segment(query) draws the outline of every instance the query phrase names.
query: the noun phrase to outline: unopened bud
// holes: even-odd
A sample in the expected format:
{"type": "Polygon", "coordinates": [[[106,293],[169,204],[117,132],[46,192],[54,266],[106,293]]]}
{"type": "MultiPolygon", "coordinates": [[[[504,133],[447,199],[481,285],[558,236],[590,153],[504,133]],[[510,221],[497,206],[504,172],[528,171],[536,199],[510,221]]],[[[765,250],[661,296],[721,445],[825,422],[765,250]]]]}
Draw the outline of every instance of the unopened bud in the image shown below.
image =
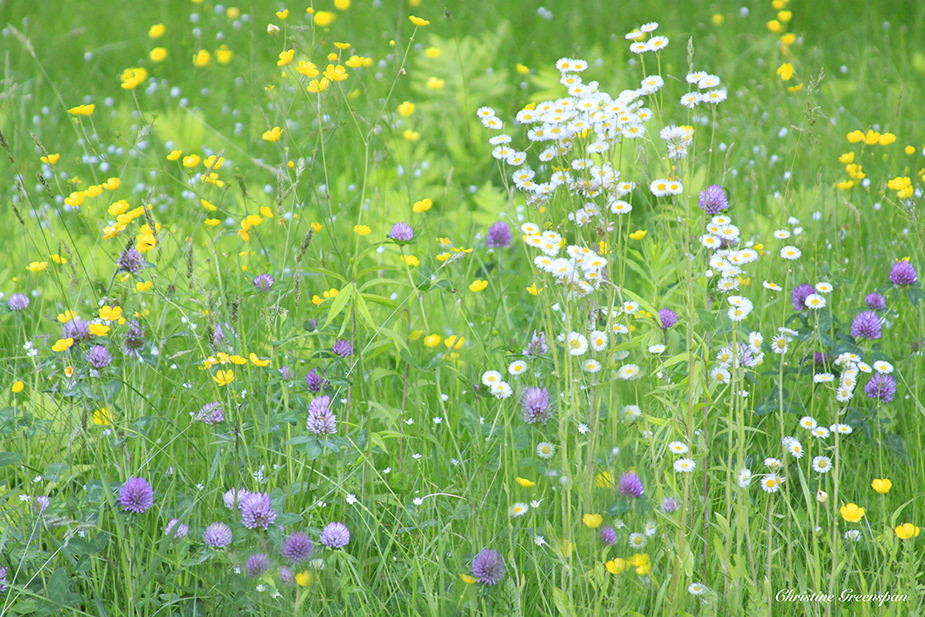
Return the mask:
{"type": "Polygon", "coordinates": [[[818,489],[816,496],[816,500],[820,503],[826,503],[828,499],[828,495],[825,491],[819,490],[818,489]]]}

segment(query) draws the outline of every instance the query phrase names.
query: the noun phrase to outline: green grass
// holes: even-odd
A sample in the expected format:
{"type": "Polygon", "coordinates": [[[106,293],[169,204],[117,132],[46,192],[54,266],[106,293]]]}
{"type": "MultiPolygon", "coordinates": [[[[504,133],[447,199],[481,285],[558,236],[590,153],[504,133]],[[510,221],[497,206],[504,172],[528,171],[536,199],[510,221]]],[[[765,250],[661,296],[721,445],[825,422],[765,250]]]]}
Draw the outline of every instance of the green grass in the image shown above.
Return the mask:
{"type": "MultiPolygon", "coordinates": [[[[897,537],[897,525],[924,523],[920,487],[925,480],[921,346],[925,343],[921,284],[897,289],[887,278],[896,259],[925,267],[920,210],[924,143],[918,104],[925,92],[925,54],[916,47],[925,32],[925,7],[913,2],[792,4],[787,54],[767,25],[778,12],[770,3],[662,3],[618,7],[602,2],[316,5],[339,15],[328,28],[313,25],[301,7],[249,1],[235,20],[209,3],[158,0],[135,7],[75,1],[42,4],[0,2],[4,77],[0,111],[4,148],[0,217],[8,234],[0,249],[0,564],[10,589],[0,593],[0,615],[917,615],[922,609],[922,537],[897,537]],[[626,140],[594,158],[637,184],[628,215],[611,214],[606,195],[582,196],[561,186],[541,207],[513,186],[511,165],[497,163],[476,110],[490,105],[543,183],[552,173],[512,118],[528,104],[566,97],[555,64],[562,57],[586,59],[583,77],[614,97],[658,71],[666,86],[645,101],[653,113],[644,139],[626,140]],[[744,246],[761,256],[739,273],[739,290],[755,307],[744,322],[728,318],[718,267],[699,239],[710,219],[697,207],[698,194],[710,184],[722,184],[744,246]],[[583,299],[533,266],[539,252],[521,241],[523,222],[558,232],[567,244],[601,252],[608,260],[606,282],[583,299]],[[862,372],[850,402],[838,402],[834,390],[841,372],[830,361],[843,352],[890,363],[897,383],[896,399],[879,405],[863,391],[870,377],[862,372]],[[94,320],[101,306],[121,307],[126,321],[62,352],[52,348],[63,337],[65,310],[94,320]],[[222,498],[231,487],[269,494],[276,519],[267,529],[248,529],[222,498]],[[323,72],[333,52],[342,66],[355,54],[372,60],[318,95],[307,91],[298,61],[311,61],[323,72]],[[678,104],[689,69],[721,78],[728,99],[688,111],[678,104]],[[730,370],[725,384],[712,377],[722,347],[763,334],[763,363],[730,370]],[[850,335],[866,295],[879,290],[887,299],[883,335],[874,341],[850,335]],[[624,34],[654,19],[671,42],[657,57],[630,53],[624,34]],[[314,560],[292,565],[295,582],[277,571],[286,564],[279,547],[287,533],[307,532],[315,542],[314,560]],[[153,486],[154,506],[142,513],[125,513],[119,491],[129,477],[144,477],[153,486]],[[504,558],[506,574],[497,585],[471,583],[473,556],[493,548],[504,558]],[[553,417],[546,423],[526,424],[520,398],[528,387],[547,388],[553,417]],[[793,311],[790,291],[800,283],[830,282],[822,311],[793,311]],[[324,394],[336,415],[336,434],[315,436],[305,426],[310,404],[324,394]],[[693,126],[687,158],[670,162],[659,135],[665,125],[693,126]],[[610,332],[605,349],[572,357],[556,336],[610,332]],[[127,277],[118,259],[129,246],[154,239],[146,267],[127,277]],[[166,158],[174,149],[225,162],[213,168],[218,184],[200,181],[204,162],[191,167],[166,158]],[[234,540],[222,550],[205,547],[201,535],[211,522],[229,524],[234,540]],[[845,422],[852,434],[814,439],[798,422],[805,415],[824,426],[845,422]],[[337,550],[322,547],[320,533],[332,521],[343,521],[351,542],[337,550]],[[488,249],[486,230],[499,220],[511,224],[512,247],[488,249]],[[493,398],[481,377],[497,369],[513,388],[509,399],[493,398]],[[869,186],[836,186],[850,177],[839,157],[851,151],[869,186]],[[642,479],[644,495],[635,499],[617,491],[620,476],[632,470],[642,479]],[[223,404],[225,420],[213,427],[192,418],[207,402],[223,404]],[[594,225],[577,226],[568,215],[592,201],[603,211],[594,225]],[[849,144],[850,131],[896,135],[892,145],[849,144]],[[785,480],[777,493],[759,488],[772,456],[785,480]],[[649,182],[680,177],[681,195],[655,198],[649,182]],[[685,443],[694,473],[678,473],[668,443],[685,443]],[[144,67],[152,81],[124,90],[119,77],[129,67],[144,67]],[[395,221],[412,224],[413,243],[401,247],[386,237],[395,221]],[[533,331],[545,332],[548,352],[541,358],[523,358],[533,331]],[[112,364],[94,371],[86,352],[93,343],[108,348],[112,364]],[[242,572],[252,554],[267,554],[271,568],[257,577],[242,572]],[[74,195],[118,177],[120,185],[65,208],[74,195]],[[119,230],[111,203],[142,209],[119,230]],[[907,176],[917,194],[901,199],[887,183],[907,176]],[[781,326],[794,330],[784,355],[770,347],[781,326]],[[667,334],[653,320],[668,307],[680,316],[667,334]],[[329,381],[324,392],[309,391],[305,376],[312,369],[329,381]],[[849,522],[839,512],[849,502],[867,510],[860,522],[849,522]],[[782,438],[795,435],[806,453],[799,459],[787,452],[782,438]],[[183,539],[164,534],[171,518],[189,527],[183,539]],[[811,468],[814,456],[828,456],[835,468],[823,474],[811,468]],[[267,272],[275,279],[268,293],[255,289],[254,277],[267,272]],[[628,363],[639,365],[640,380],[621,380],[619,371],[628,363]],[[16,292],[30,295],[25,311],[7,308],[16,292]],[[618,543],[603,544],[598,526],[614,526],[618,543]],[[889,478],[893,488],[882,496],[871,488],[874,478],[889,478]],[[616,309],[633,300],[641,307],[637,316],[619,315],[616,309]],[[330,351],[339,338],[354,352],[342,359],[330,351]],[[145,341],[132,350],[132,324],[143,327],[145,341]],[[836,384],[814,384],[813,373],[833,372],[836,384]],[[906,595],[883,603],[850,594],[906,595]],[[629,537],[656,525],[641,549],[629,537]],[[803,255],[795,262],[778,252],[790,243],[803,255]],[[755,473],[749,488],[739,488],[739,469],[755,473]],[[213,55],[203,68],[191,59],[202,48],[213,55]],[[67,113],[82,103],[94,103],[91,116],[67,113]],[[217,62],[220,44],[234,53],[227,65],[217,62]],[[296,49],[295,60],[276,66],[281,51],[296,49]],[[795,69],[785,83],[776,73],[788,61],[795,69]],[[507,374],[513,361],[528,363],[519,377],[507,374]],[[537,453],[541,441],[556,446],[552,458],[537,453]],[[162,63],[148,58],[155,46],[168,50],[162,63]],[[148,28],[162,22],[165,36],[149,39],[148,28]],[[284,131],[277,142],[261,136],[277,125],[284,131]],[[813,366],[813,353],[831,355],[825,367],[813,366]],[[592,358],[602,366],[588,374],[580,361],[592,358]],[[702,597],[687,591],[693,582],[708,588],[702,597]],[[623,416],[627,405],[639,406],[636,420],[623,416]],[[511,516],[515,504],[530,505],[524,516],[511,516]],[[430,199],[432,208],[418,213],[414,204],[430,199]],[[409,14],[431,20],[415,28],[409,14]],[[52,167],[39,157],[60,154],[52,167]]],[[[565,168],[594,139],[579,136],[574,150],[548,164],[565,168]]]]}

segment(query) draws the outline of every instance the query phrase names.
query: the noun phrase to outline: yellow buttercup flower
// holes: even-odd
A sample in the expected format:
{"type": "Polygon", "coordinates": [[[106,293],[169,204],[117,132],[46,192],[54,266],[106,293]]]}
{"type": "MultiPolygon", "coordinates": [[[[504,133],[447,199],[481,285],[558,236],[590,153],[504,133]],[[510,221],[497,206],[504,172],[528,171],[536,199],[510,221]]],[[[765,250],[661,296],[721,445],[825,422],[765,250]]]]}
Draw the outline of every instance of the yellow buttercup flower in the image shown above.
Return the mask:
{"type": "Polygon", "coordinates": [[[296,583],[300,586],[305,587],[309,586],[314,580],[314,575],[309,571],[304,571],[296,574],[295,579],[296,583]]]}
{"type": "Polygon", "coordinates": [[[276,15],[279,19],[284,20],[288,17],[289,13],[288,9],[284,9],[276,12],[276,15]]]}
{"type": "Polygon", "coordinates": [[[843,519],[849,522],[859,522],[865,513],[865,509],[859,507],[853,503],[849,503],[839,509],[843,519]]]}
{"type": "Polygon", "coordinates": [[[526,488],[530,488],[536,486],[536,482],[531,481],[520,477],[516,477],[515,480],[519,485],[526,488]]]}
{"type": "Polygon", "coordinates": [[[164,35],[166,29],[164,24],[155,24],[150,27],[148,34],[150,38],[159,38],[164,35]]]}
{"type": "Polygon", "coordinates": [[[477,280],[470,284],[469,289],[473,292],[478,293],[486,288],[488,284],[486,280],[477,280]]]}
{"type": "Polygon", "coordinates": [[[435,47],[431,47],[424,51],[425,55],[430,58],[437,58],[441,54],[441,50],[435,47]]]}
{"type": "Polygon", "coordinates": [[[596,513],[594,514],[586,514],[582,516],[582,521],[588,528],[593,529],[597,529],[602,524],[603,520],[602,515],[596,513]]]}
{"type": "Polygon", "coordinates": [[[230,369],[226,370],[219,369],[213,377],[213,380],[220,386],[224,386],[229,384],[234,381],[235,378],[234,371],[230,369]]]}
{"type": "Polygon", "coordinates": [[[477,583],[477,579],[469,575],[465,574],[460,574],[460,579],[467,584],[473,584],[477,583]]]}
{"type": "Polygon", "coordinates": [[[895,528],[895,533],[900,539],[907,540],[920,534],[920,528],[910,523],[905,523],[895,528]]]}
{"type": "Polygon", "coordinates": [[[193,62],[194,66],[200,68],[204,67],[208,65],[211,59],[211,54],[206,50],[200,50],[193,58],[193,62]]]}
{"type": "Polygon", "coordinates": [[[37,262],[32,262],[25,268],[29,271],[35,273],[40,272],[46,269],[48,265],[48,262],[41,262],[35,261],[37,262]]]}
{"type": "Polygon", "coordinates": [[[281,52],[278,57],[277,66],[283,66],[287,65],[294,59],[295,51],[294,49],[289,49],[291,50],[281,52]]]}
{"type": "Polygon", "coordinates": [[[149,52],[149,57],[153,62],[158,63],[164,61],[166,58],[168,53],[166,48],[160,47],[156,47],[149,52]]]}
{"type": "Polygon", "coordinates": [[[256,366],[263,367],[267,367],[270,363],[270,359],[265,360],[261,360],[254,352],[251,352],[249,356],[250,361],[256,366]]]}
{"type": "Polygon", "coordinates": [[[11,390],[13,393],[17,393],[22,392],[25,386],[24,382],[22,380],[18,380],[12,385],[11,390]]]}
{"type": "Polygon", "coordinates": [[[411,267],[416,267],[420,265],[420,259],[412,255],[406,255],[401,256],[401,261],[411,267]]]}
{"type": "Polygon", "coordinates": [[[41,162],[45,163],[49,165],[53,165],[58,162],[60,158],[60,154],[51,154],[47,156],[43,156],[40,158],[41,162]]]}
{"type": "Polygon", "coordinates": [[[150,290],[153,285],[153,281],[147,281],[143,282],[138,282],[135,287],[138,292],[144,292],[150,290]]]}
{"type": "Polygon", "coordinates": [[[425,26],[430,25],[430,22],[421,18],[414,16],[409,16],[409,20],[416,26],[421,27],[425,26]]]}
{"type": "Polygon", "coordinates": [[[118,189],[121,183],[120,179],[116,177],[112,177],[105,182],[101,185],[104,189],[112,191],[118,189]]]}
{"type": "Polygon", "coordinates": [[[864,133],[859,130],[855,130],[847,134],[847,140],[851,143],[857,143],[865,139],[864,133]]]}
{"type": "Polygon", "coordinates": [[[361,236],[367,235],[371,232],[371,228],[367,226],[363,225],[354,225],[354,232],[361,236]]]}
{"type": "Polygon", "coordinates": [[[794,69],[791,63],[783,63],[777,70],[777,75],[779,75],[783,81],[787,81],[791,79],[794,73],[794,69]]]}
{"type": "Polygon", "coordinates": [[[327,27],[337,19],[337,15],[334,13],[326,11],[319,11],[314,13],[314,23],[321,27],[327,27]]]}
{"type": "Polygon", "coordinates": [[[308,85],[307,88],[308,91],[314,93],[318,93],[322,92],[327,89],[331,82],[326,78],[320,80],[311,80],[308,85]]]}
{"type": "Polygon", "coordinates": [[[431,76],[425,84],[425,87],[432,90],[438,90],[443,88],[445,84],[445,80],[431,76]]]}
{"type": "Polygon", "coordinates": [[[542,290],[542,288],[538,288],[536,282],[534,282],[531,286],[526,289],[531,295],[535,296],[539,294],[542,290]]]}
{"type": "Polygon", "coordinates": [[[102,324],[90,324],[88,328],[91,334],[95,336],[104,336],[110,332],[110,326],[102,324]]]}
{"type": "Polygon", "coordinates": [[[606,471],[596,475],[596,481],[598,488],[612,488],[614,485],[614,479],[609,471],[606,471]]]}
{"type": "Polygon", "coordinates": [[[605,563],[605,566],[608,571],[613,574],[620,574],[624,572],[627,567],[627,563],[624,559],[620,558],[616,558],[605,563]]]}
{"type": "Polygon", "coordinates": [[[426,347],[432,348],[438,346],[442,340],[441,336],[437,334],[433,334],[424,338],[424,343],[426,347]]]}
{"type": "Polygon", "coordinates": [[[68,113],[72,115],[86,116],[90,116],[93,112],[95,108],[95,104],[83,104],[76,107],[68,109],[68,113]]]}
{"type": "Polygon", "coordinates": [[[885,494],[889,492],[892,486],[892,482],[888,479],[874,479],[871,484],[872,488],[879,494],[885,494]]]}
{"type": "Polygon", "coordinates": [[[646,230],[638,230],[632,233],[628,236],[632,239],[636,240],[640,240],[644,238],[647,232],[646,230]]]}
{"type": "Polygon", "coordinates": [[[68,350],[72,346],[74,342],[74,338],[68,338],[66,339],[60,339],[53,345],[52,350],[59,353],[68,350]]]}
{"type": "Polygon", "coordinates": [[[95,411],[93,420],[96,425],[105,426],[111,425],[113,419],[111,412],[107,408],[103,407],[95,411]]]}
{"type": "Polygon", "coordinates": [[[416,106],[412,103],[408,101],[405,101],[399,105],[397,109],[400,115],[406,117],[410,116],[414,113],[416,106]]]}
{"type": "Polygon", "coordinates": [[[274,142],[278,141],[281,137],[283,130],[278,126],[274,127],[274,128],[263,133],[262,138],[267,141],[274,142]]]}
{"type": "Polygon", "coordinates": [[[195,154],[192,154],[183,158],[182,164],[188,168],[192,168],[197,166],[201,160],[199,156],[195,154]]]}
{"type": "Polygon", "coordinates": [[[226,65],[230,63],[233,57],[233,52],[224,44],[215,52],[216,58],[219,64],[226,65]]]}
{"type": "Polygon", "coordinates": [[[426,199],[413,203],[413,211],[417,213],[422,213],[430,210],[433,204],[431,199],[427,198],[426,199]]]}
{"type": "Polygon", "coordinates": [[[456,335],[454,335],[447,338],[444,342],[445,346],[449,349],[456,350],[460,349],[465,339],[456,335]]]}
{"type": "Polygon", "coordinates": [[[878,143],[885,146],[894,143],[896,140],[896,136],[891,133],[885,133],[880,135],[878,143]]]}
{"type": "Polygon", "coordinates": [[[349,75],[343,66],[339,65],[336,66],[329,64],[324,73],[324,77],[332,82],[345,80],[349,75]]]}

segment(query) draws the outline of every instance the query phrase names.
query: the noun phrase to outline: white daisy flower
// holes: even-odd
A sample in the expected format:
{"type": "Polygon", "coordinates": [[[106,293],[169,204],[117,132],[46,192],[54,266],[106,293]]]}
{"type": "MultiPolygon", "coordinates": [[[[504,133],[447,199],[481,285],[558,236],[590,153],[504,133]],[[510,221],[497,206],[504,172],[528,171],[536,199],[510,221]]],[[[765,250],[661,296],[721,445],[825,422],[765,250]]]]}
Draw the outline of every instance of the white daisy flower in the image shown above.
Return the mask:
{"type": "Polygon", "coordinates": [[[528,366],[526,362],[522,360],[518,360],[511,363],[508,368],[509,374],[513,376],[518,376],[522,374],[527,370],[528,366]]]}
{"type": "Polygon", "coordinates": [[[838,432],[839,434],[848,435],[852,433],[853,429],[850,425],[844,424],[838,423],[840,424],[834,424],[830,426],[830,432],[838,432]]]}
{"type": "Polygon", "coordinates": [[[628,540],[629,546],[636,550],[644,548],[647,542],[646,538],[643,534],[637,533],[633,533],[629,535],[628,540]]]}
{"type": "Polygon", "coordinates": [[[761,482],[762,489],[769,493],[774,493],[778,491],[784,479],[775,473],[765,475],[761,482]]]}
{"type": "Polygon", "coordinates": [[[788,450],[792,456],[796,458],[800,458],[804,455],[804,451],[801,444],[795,439],[788,445],[788,450]]]}
{"type": "Polygon", "coordinates": [[[769,457],[764,460],[764,465],[768,467],[773,470],[779,469],[783,467],[783,463],[779,459],[771,457],[769,457]]]}
{"type": "Polygon", "coordinates": [[[483,373],[481,380],[483,385],[490,387],[502,381],[502,376],[500,372],[494,370],[490,370],[483,373]]]}
{"type": "Polygon", "coordinates": [[[575,356],[583,355],[588,349],[588,339],[583,334],[576,332],[570,332],[566,338],[566,347],[568,350],[570,355],[575,356]]]}
{"type": "Polygon", "coordinates": [[[722,384],[726,384],[730,382],[731,376],[730,372],[726,369],[722,367],[715,367],[711,372],[711,377],[716,381],[722,384]]]}
{"type": "Polygon", "coordinates": [[[811,430],[816,428],[817,424],[816,420],[810,416],[803,416],[799,422],[801,427],[807,430],[811,430]]]}
{"type": "Polygon", "coordinates": [[[688,446],[684,443],[679,441],[674,441],[669,443],[668,448],[675,454],[681,455],[686,454],[689,450],[688,446]]]}
{"type": "Polygon", "coordinates": [[[821,473],[825,473],[829,472],[832,466],[830,458],[826,456],[815,456],[812,461],[812,467],[816,472],[821,473]]]}
{"type": "Polygon", "coordinates": [[[747,488],[751,481],[752,476],[752,472],[747,468],[743,468],[738,472],[737,482],[740,488],[747,488]]]}
{"type": "Polygon", "coordinates": [[[541,442],[537,444],[536,451],[537,456],[543,459],[548,459],[552,458],[555,454],[555,446],[548,442],[541,442]]]}
{"type": "Polygon", "coordinates": [[[604,332],[595,330],[590,333],[590,346],[593,351],[603,351],[607,346],[607,334],[604,332]]]}
{"type": "Polygon", "coordinates": [[[666,350],[666,346],[662,344],[656,344],[648,347],[649,353],[656,355],[662,354],[666,350]]]}
{"type": "Polygon", "coordinates": [[[749,345],[756,351],[760,351],[764,340],[762,335],[758,332],[749,332],[749,345]]]}
{"type": "Polygon", "coordinates": [[[692,92],[681,95],[680,102],[681,105],[686,108],[691,109],[697,106],[702,100],[701,94],[697,92],[692,92]]]}
{"type": "Polygon", "coordinates": [[[872,368],[881,374],[888,374],[892,373],[894,369],[893,365],[888,362],[884,361],[875,361],[872,368]]]}
{"type": "Polygon", "coordinates": [[[762,284],[764,288],[774,291],[782,291],[782,287],[774,283],[769,282],[764,280],[762,284]]]}
{"type": "Polygon", "coordinates": [[[820,282],[815,285],[815,289],[821,294],[825,294],[829,293],[833,291],[833,287],[830,283],[826,282],[820,282]]]}
{"type": "Polygon", "coordinates": [[[642,415],[639,406],[635,405],[626,405],[621,409],[621,413],[623,420],[627,422],[631,422],[637,419],[642,415]]]}
{"type": "Polygon", "coordinates": [[[805,306],[810,309],[817,310],[822,308],[826,306],[826,301],[824,297],[818,294],[810,294],[805,300],[805,306]]]}
{"type": "Polygon", "coordinates": [[[656,30],[660,25],[656,22],[650,22],[643,25],[638,28],[639,32],[646,33],[650,33],[656,30]]]}
{"type": "Polygon", "coordinates": [[[624,380],[634,380],[639,378],[641,374],[641,370],[640,367],[634,364],[628,364],[623,366],[618,370],[617,377],[624,380]]]}
{"type": "Polygon", "coordinates": [[[781,249],[780,254],[782,258],[789,260],[795,260],[799,258],[802,254],[800,250],[796,247],[792,246],[786,246],[781,249]]]}
{"type": "Polygon", "coordinates": [[[587,359],[582,362],[582,370],[589,373],[596,373],[600,371],[602,367],[601,363],[593,359],[587,359]]]}
{"type": "Polygon", "coordinates": [[[788,239],[791,235],[790,230],[780,229],[773,232],[774,238],[781,240],[788,239]]]}
{"type": "Polygon", "coordinates": [[[813,379],[814,383],[830,383],[834,381],[835,377],[832,373],[819,373],[818,374],[814,374],[813,379]]]}
{"type": "Polygon", "coordinates": [[[530,508],[527,503],[515,503],[510,507],[509,512],[509,516],[512,518],[516,518],[522,516],[528,512],[530,508]]]}
{"type": "Polygon", "coordinates": [[[789,341],[790,341],[789,337],[778,335],[773,337],[771,343],[771,347],[773,352],[781,355],[785,354],[788,350],[789,341]]]}
{"type": "Polygon", "coordinates": [[[830,431],[825,427],[821,426],[817,426],[809,432],[816,438],[823,439],[830,437],[830,431]]]}
{"type": "Polygon", "coordinates": [[[689,585],[688,590],[690,595],[699,596],[704,595],[708,589],[704,584],[695,582],[689,585]]]}
{"type": "Polygon", "coordinates": [[[675,461],[674,466],[675,471],[681,473],[690,473],[694,471],[696,467],[696,463],[692,459],[686,458],[681,458],[675,461]]]}
{"type": "Polygon", "coordinates": [[[510,397],[513,393],[511,386],[506,382],[502,381],[498,383],[491,386],[491,393],[497,398],[502,399],[506,399],[510,397]]]}

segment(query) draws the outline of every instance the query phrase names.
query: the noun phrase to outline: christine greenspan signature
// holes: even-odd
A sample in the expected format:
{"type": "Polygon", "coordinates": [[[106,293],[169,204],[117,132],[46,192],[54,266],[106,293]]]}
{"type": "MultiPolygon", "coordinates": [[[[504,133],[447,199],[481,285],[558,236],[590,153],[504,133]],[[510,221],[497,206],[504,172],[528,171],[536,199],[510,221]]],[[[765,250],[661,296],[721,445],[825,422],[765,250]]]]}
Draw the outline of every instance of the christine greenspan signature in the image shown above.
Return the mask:
{"type": "Polygon", "coordinates": [[[881,607],[886,603],[905,602],[909,599],[907,594],[882,593],[878,594],[862,594],[848,587],[837,594],[808,593],[798,592],[792,589],[780,589],[775,596],[777,602],[812,602],[829,603],[836,602],[840,603],[859,602],[874,604],[881,607]]]}

